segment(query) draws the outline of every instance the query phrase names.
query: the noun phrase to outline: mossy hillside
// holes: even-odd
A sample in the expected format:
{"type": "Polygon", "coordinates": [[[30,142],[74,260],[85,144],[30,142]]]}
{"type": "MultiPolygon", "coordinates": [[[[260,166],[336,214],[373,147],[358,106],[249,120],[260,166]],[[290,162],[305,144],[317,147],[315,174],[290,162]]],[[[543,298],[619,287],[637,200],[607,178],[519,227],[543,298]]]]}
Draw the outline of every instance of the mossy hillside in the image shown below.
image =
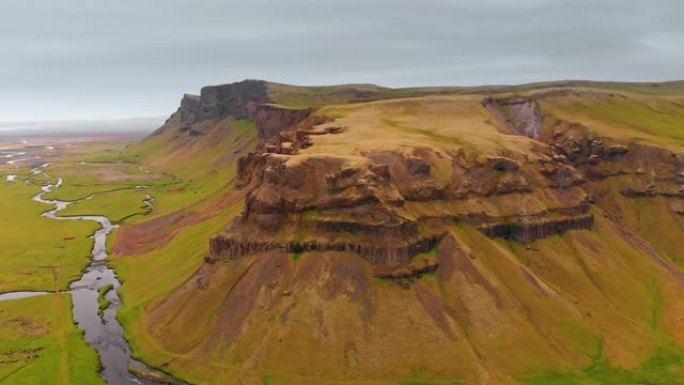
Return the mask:
{"type": "MultiPolygon", "coordinates": [[[[299,383],[338,383],[334,376],[305,375],[301,369],[308,363],[316,363],[315,350],[307,349],[309,343],[307,335],[318,332],[317,319],[305,317],[306,310],[298,306],[291,315],[292,321],[298,324],[297,328],[285,327],[281,332],[301,335],[303,345],[296,347],[306,355],[295,360],[290,354],[292,366],[286,369],[245,368],[226,358],[234,355],[249,356],[247,347],[228,353],[229,347],[215,340],[221,338],[220,324],[226,310],[223,299],[241,275],[246,273],[252,263],[263,264],[249,257],[241,261],[221,262],[203,267],[203,279],[194,278],[186,282],[188,288],[205,281],[207,285],[200,295],[192,295],[193,301],[187,302],[183,293],[186,289],[171,292],[155,301],[146,311],[150,317],[140,334],[148,338],[133,337],[133,340],[145,342],[139,348],[144,352],[143,357],[159,362],[173,363],[169,367],[184,378],[196,382],[209,384],[232,383],[258,378],[267,373],[272,384],[299,383]],[[178,310],[190,317],[174,317],[172,312],[159,312],[164,308],[178,310]],[[179,338],[160,341],[161,335],[168,334],[169,330],[179,338]],[[198,363],[203,361],[202,371],[198,370],[198,363]],[[207,335],[216,336],[208,339],[207,335]]],[[[393,283],[388,289],[387,295],[379,304],[378,316],[381,324],[397,322],[404,328],[410,328],[410,323],[390,310],[394,301],[406,291],[393,283]]],[[[341,297],[333,307],[327,308],[324,312],[326,319],[336,319],[335,314],[340,315],[339,323],[350,322],[350,328],[344,335],[352,335],[362,327],[355,315],[358,310],[357,305],[348,304],[341,297]]],[[[461,383],[454,380],[434,380],[420,370],[418,364],[409,364],[404,374],[392,380],[385,378],[372,381],[356,380],[347,383],[367,383],[388,384],[401,383],[401,379],[416,378],[415,383],[437,384],[446,383],[461,383]]],[[[260,311],[258,324],[249,321],[249,342],[258,329],[271,335],[281,335],[276,330],[281,329],[279,312],[269,313],[260,311]]],[[[322,259],[329,261],[333,260],[316,253],[304,253],[296,263],[288,256],[292,277],[298,277],[322,259]]],[[[291,294],[282,288],[273,289],[284,301],[279,309],[292,302],[288,298],[298,298],[297,302],[305,300],[301,297],[312,282],[296,282],[291,294]]],[[[432,327],[415,337],[421,341],[430,337],[436,338],[433,343],[440,347],[448,342],[438,339],[438,333],[432,327]]],[[[451,349],[443,358],[443,365],[455,365],[449,359],[461,352],[467,356],[467,349],[451,349]]],[[[294,347],[286,343],[276,352],[270,352],[281,359],[287,357],[286,350],[294,347]]],[[[421,308],[414,295],[407,305],[412,315],[421,308]]],[[[315,295],[306,300],[313,304],[322,303],[315,295]]],[[[358,266],[358,260],[347,258],[355,270],[358,266]]],[[[431,353],[430,358],[435,359],[435,355],[431,353]]],[[[326,360],[330,358],[325,352],[326,360]]]]}
{"type": "Polygon", "coordinates": [[[238,159],[256,147],[256,131],[253,122],[245,120],[234,120],[229,118],[210,128],[205,135],[191,139],[189,142],[178,145],[171,131],[152,137],[130,148],[130,154],[151,169],[174,176],[176,183],[168,186],[153,186],[148,191],[155,199],[153,209],[146,218],[137,217],[135,221],[147,220],[177,211],[191,206],[196,210],[201,210],[216,201],[230,189],[236,181],[238,159]]]}
{"type": "MultiPolygon", "coordinates": [[[[675,374],[683,369],[681,347],[674,343],[668,327],[663,325],[671,323],[673,315],[662,312],[663,297],[670,297],[666,272],[655,273],[658,269],[643,252],[624,245],[620,232],[609,222],[600,220],[594,231],[577,231],[523,245],[510,246],[501,240],[498,248],[473,230],[460,225],[458,232],[460,238],[472,253],[475,263],[487,263],[500,272],[494,276],[506,280],[508,289],[513,291],[516,299],[526,304],[527,316],[546,337],[573,349],[583,357],[567,370],[552,369],[551,361],[540,361],[538,367],[529,367],[532,357],[527,354],[516,370],[516,377],[530,383],[585,383],[589,384],[618,383],[608,380],[632,379],[637,383],[650,383],[648,379],[659,378],[666,384],[680,383],[675,374]],[[540,287],[547,287],[562,296],[553,301],[564,303],[579,310],[574,314],[563,311],[539,308],[528,294],[521,290],[526,285],[512,281],[514,274],[502,270],[507,264],[499,256],[488,262],[489,257],[503,253],[511,255],[530,276],[539,280],[540,287]],[[594,325],[607,323],[613,326],[597,333],[594,325]],[[667,362],[667,368],[653,366],[653,362],[667,362]],[[623,322],[624,317],[632,321],[631,327],[623,322]],[[556,376],[566,381],[553,382],[556,376]],[[650,276],[651,280],[643,281],[643,276],[650,276]],[[556,324],[552,328],[549,321],[556,324]]],[[[496,358],[498,354],[495,350],[484,355],[489,358],[496,358]]],[[[482,342],[473,341],[477,346],[486,347],[482,342]]],[[[452,291],[445,291],[445,295],[454,295],[452,291]]],[[[468,335],[475,336],[475,330],[468,335]]]]}
{"type": "Polygon", "coordinates": [[[680,232],[684,230],[684,217],[673,212],[672,207],[673,201],[662,197],[640,197],[634,198],[626,197],[618,192],[630,183],[630,178],[622,177],[592,182],[587,186],[597,201],[596,203],[602,210],[601,215],[605,215],[622,225],[627,231],[644,239],[662,255],[680,267],[684,267],[684,244],[681,240],[680,232]]]}
{"type": "Polygon", "coordinates": [[[604,330],[599,341],[600,349],[590,364],[569,369],[539,370],[521,377],[521,381],[537,384],[556,384],[651,383],[678,384],[678,375],[684,368],[683,353],[681,345],[673,341],[673,337],[678,338],[678,334],[672,334],[672,323],[677,316],[677,299],[673,299],[670,285],[672,277],[669,273],[658,269],[645,252],[625,244],[623,232],[601,216],[593,231],[572,232],[562,236],[539,241],[525,247],[515,248],[517,257],[544,283],[553,283],[561,293],[571,294],[571,302],[581,310],[589,324],[611,322],[612,328],[604,330]],[[573,274],[567,267],[567,255],[575,260],[577,272],[573,274]],[[621,322],[621,318],[630,320],[631,325],[621,322]],[[596,300],[607,303],[603,306],[598,306],[596,300]],[[623,273],[617,273],[614,268],[624,269],[623,273]],[[553,263],[548,259],[551,254],[553,263]]]}
{"type": "Polygon", "coordinates": [[[207,128],[206,132],[202,135],[194,137],[181,133],[186,137],[179,138],[178,133],[173,130],[164,131],[135,145],[130,148],[130,156],[141,160],[152,169],[170,173],[186,180],[205,175],[210,171],[237,159],[239,155],[253,149],[256,144],[256,130],[253,121],[228,118],[207,128]]]}
{"type": "MultiPolygon", "coordinates": [[[[235,122],[229,120],[197,140],[206,142],[177,149],[176,159],[167,155],[171,139],[160,135],[133,147],[131,151],[136,154],[152,168],[177,176],[178,183],[172,187],[160,186],[148,189],[147,193],[155,198],[150,215],[134,217],[135,221],[124,223],[124,226],[143,225],[149,221],[177,211],[188,210],[206,216],[207,220],[181,228],[170,241],[156,249],[143,254],[122,257],[115,254],[109,257],[123,284],[119,291],[124,303],[118,314],[135,354],[140,355],[153,364],[160,364],[159,357],[167,357],[168,352],[157,348],[157,343],[148,335],[149,305],[167,295],[180,284],[188,280],[201,264],[208,251],[208,238],[224,229],[242,206],[242,200],[238,200],[225,210],[217,211],[214,207],[219,203],[235,181],[238,158],[255,147],[254,124],[243,120],[235,122]],[[243,149],[235,152],[225,152],[237,144],[243,149]],[[173,269],[159,269],[159,266],[174,265],[173,269]]],[[[198,314],[194,321],[199,325],[209,319],[208,314],[198,314]]],[[[186,334],[202,333],[202,328],[186,328],[186,334]]],[[[113,242],[119,234],[115,234],[113,242]]]]}
{"type": "MultiPolygon", "coordinates": [[[[127,337],[135,355],[154,365],[162,365],[167,360],[175,358],[173,353],[159,348],[158,342],[149,335],[149,305],[167,295],[181,283],[187,281],[202,263],[208,252],[207,234],[218,232],[228,224],[229,217],[217,217],[202,223],[187,227],[181,231],[166,245],[148,253],[131,257],[111,257],[111,262],[123,283],[119,291],[123,304],[118,313],[118,317],[125,329],[127,337]],[[175,268],[159,270],[159,267],[167,265],[175,268]]],[[[195,335],[206,331],[200,326],[212,317],[211,312],[197,314],[194,319],[189,319],[183,335],[195,335]]],[[[165,368],[172,373],[178,373],[180,377],[187,378],[185,373],[174,368],[165,368]]]]}
{"type": "MultiPolygon", "coordinates": [[[[454,230],[459,239],[471,253],[474,262],[484,278],[505,298],[504,312],[486,306],[486,292],[471,298],[459,296],[481,284],[454,287],[454,278],[447,279],[438,273],[419,279],[408,291],[391,282],[373,284],[377,319],[367,326],[374,330],[384,313],[398,304],[404,306],[402,312],[391,311],[394,322],[400,323],[411,307],[410,303],[426,291],[442,298],[449,315],[460,328],[459,335],[481,351],[487,367],[505,368],[519,378],[539,380],[545,373],[567,365],[572,356],[569,373],[577,375],[601,360],[607,360],[601,370],[607,374],[610,367],[617,374],[625,372],[638,379],[640,368],[657,359],[663,350],[676,362],[676,350],[664,350],[673,343],[653,317],[660,317],[660,283],[639,281],[645,273],[663,279],[646,257],[626,246],[613,248],[607,245],[620,244],[619,234],[609,222],[601,221],[595,231],[584,231],[535,242],[531,245],[510,247],[503,242],[490,240],[468,226],[456,226],[454,230]],[[516,319],[514,332],[506,332],[492,340],[487,335],[493,331],[479,321],[481,317],[502,321],[510,316],[516,319]],[[524,342],[535,341],[535,349],[527,349],[512,357],[508,352],[524,342]],[[609,329],[596,331],[595,323],[614,325],[609,329]],[[538,280],[541,289],[529,284],[530,274],[538,280]],[[562,359],[556,353],[559,343],[563,352],[562,359]],[[635,324],[626,324],[620,321],[626,317],[635,324]],[[552,264],[545,258],[554,255],[552,264]],[[597,247],[602,240],[606,246],[597,247]]],[[[134,310],[126,316],[137,351],[152,362],[173,362],[172,368],[179,376],[204,383],[220,383],[220,378],[247,378],[260,375],[260,370],[251,371],[225,362],[227,353],[217,344],[215,354],[207,354],[206,348],[195,348],[197,341],[204,341],[207,334],[213,335],[223,296],[240,273],[239,265],[252,263],[247,259],[242,262],[219,263],[205,268],[215,271],[201,297],[193,297],[206,312],[190,311],[180,318],[173,311],[165,315],[171,318],[163,321],[156,312],[154,321],[145,318],[152,308],[134,310]],[[156,338],[153,329],[169,322],[174,326],[166,325],[156,338]],[[205,364],[201,373],[195,370],[200,359],[205,364]]],[[[293,362],[283,365],[284,356],[271,356],[268,372],[269,382],[276,384],[294,381],[328,383],[338,383],[338,379],[302,376],[292,369],[293,362]]],[[[187,306],[173,291],[150,302],[158,306],[177,308],[187,306]]],[[[295,261],[289,256],[285,257],[294,269],[302,269],[321,256],[306,252],[295,261]]],[[[249,327],[261,330],[279,329],[278,319],[265,318],[249,327]]],[[[379,384],[402,383],[399,379],[372,381],[379,384]]],[[[302,296],[309,284],[293,291],[295,297],[302,296]]],[[[180,248],[189,241],[179,238],[174,246],[180,248]]],[[[448,383],[462,376],[454,374],[453,380],[445,379],[434,383],[448,383]]],[[[127,274],[132,280],[139,269],[131,269],[127,274]]],[[[191,288],[201,282],[185,278],[191,288]]],[[[382,339],[384,345],[393,342],[391,335],[382,339]]],[[[419,327],[426,330],[435,327],[430,322],[419,327]]],[[[415,383],[433,383],[429,380],[416,379],[415,383]]],[[[286,341],[283,349],[294,349],[286,341]]],[[[203,252],[198,252],[194,258],[199,261],[203,252]]],[[[135,292],[154,290],[153,282],[149,288],[135,292]]],[[[424,375],[429,378],[436,374],[428,371],[424,375]]],[[[298,322],[309,322],[304,318],[297,318],[298,322]]]]}

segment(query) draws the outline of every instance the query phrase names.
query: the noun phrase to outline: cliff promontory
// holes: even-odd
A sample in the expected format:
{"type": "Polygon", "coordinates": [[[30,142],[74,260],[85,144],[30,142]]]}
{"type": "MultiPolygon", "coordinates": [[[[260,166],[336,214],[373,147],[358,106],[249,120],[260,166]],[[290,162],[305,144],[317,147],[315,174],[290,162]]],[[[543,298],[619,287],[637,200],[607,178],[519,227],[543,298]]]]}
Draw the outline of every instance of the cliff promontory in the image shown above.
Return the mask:
{"type": "Polygon", "coordinates": [[[323,87],[299,87],[254,80],[203,88],[199,95],[184,95],[179,108],[157,132],[135,147],[146,164],[184,179],[185,191],[165,194],[154,205],[177,210],[139,222],[123,224],[111,249],[130,277],[123,282],[147,294],[132,305],[123,295],[132,343],[144,359],[192,383],[274,384],[545,384],[602,384],[609,378],[624,383],[673,383],[684,374],[684,161],[684,88],[681,83],[641,84],[562,82],[505,87],[390,89],[366,84],[323,87]],[[166,265],[175,264],[153,277],[134,270],[166,265]]]}

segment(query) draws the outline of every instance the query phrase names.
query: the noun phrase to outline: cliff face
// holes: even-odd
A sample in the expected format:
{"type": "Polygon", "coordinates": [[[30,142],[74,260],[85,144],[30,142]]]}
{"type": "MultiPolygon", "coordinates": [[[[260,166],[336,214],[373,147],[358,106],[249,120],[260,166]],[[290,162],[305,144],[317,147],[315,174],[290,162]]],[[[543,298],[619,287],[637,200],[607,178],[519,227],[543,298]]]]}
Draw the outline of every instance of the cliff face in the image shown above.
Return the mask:
{"type": "Polygon", "coordinates": [[[485,98],[481,105],[511,133],[534,139],[545,145],[534,150],[534,158],[524,153],[501,152],[495,155],[476,155],[461,148],[443,153],[421,146],[367,150],[360,153],[332,155],[316,152],[316,140],[335,141],[335,135],[350,129],[323,114],[315,114],[312,108],[287,108],[273,103],[268,82],[247,80],[242,82],[203,88],[199,96],[185,95],[178,110],[158,132],[176,128],[191,135],[202,135],[198,128],[227,118],[254,120],[259,141],[256,151],[238,161],[239,184],[245,196],[245,208],[230,228],[211,239],[212,257],[233,258],[270,250],[290,252],[342,250],[358,254],[375,264],[391,266],[407,264],[413,255],[430,250],[452,224],[467,223],[491,238],[508,238],[521,242],[529,242],[571,230],[592,228],[591,191],[584,188],[587,182],[623,175],[632,175],[631,181],[620,190],[624,196],[660,196],[681,199],[682,160],[675,154],[668,154],[661,149],[642,145],[628,145],[612,138],[597,136],[580,123],[560,119],[545,123],[539,101],[551,97],[564,97],[575,93],[563,90],[509,98],[485,98]],[[512,199],[537,202],[514,207],[500,206],[512,199]],[[650,159],[649,165],[644,166],[643,159],[650,159]]]}
{"type": "Polygon", "coordinates": [[[258,106],[270,102],[269,98],[267,94],[266,82],[257,80],[247,80],[230,84],[206,87],[202,88],[199,100],[199,112],[198,116],[199,120],[220,119],[230,116],[240,119],[254,119],[258,106]]]}
{"type": "Polygon", "coordinates": [[[255,117],[257,132],[263,143],[275,143],[280,133],[294,127],[299,123],[306,119],[311,114],[312,109],[308,108],[302,109],[291,109],[270,105],[259,105],[256,110],[255,117]]]}
{"type": "Polygon", "coordinates": [[[586,194],[575,186],[582,182],[571,179],[575,174],[545,176],[539,163],[496,156],[467,159],[463,153],[454,153],[446,160],[427,148],[413,148],[406,152],[373,152],[358,156],[261,153],[253,154],[241,161],[239,176],[246,192],[245,207],[229,230],[211,239],[211,253],[214,258],[222,257],[231,259],[269,250],[288,252],[317,251],[344,251],[357,254],[374,264],[393,266],[408,264],[412,256],[434,248],[443,234],[454,224],[467,223],[488,236],[509,238],[522,242],[528,242],[574,229],[590,229],[593,222],[586,194]],[[491,204],[477,204],[481,199],[492,203],[516,197],[532,200],[548,200],[548,195],[556,197],[550,206],[494,208],[491,204]],[[446,165],[450,168],[448,180],[440,180],[433,175],[435,166],[442,169],[446,165]]]}
{"type": "MultiPolygon", "coordinates": [[[[608,211],[614,211],[615,203],[607,201],[608,196],[615,200],[618,193],[627,198],[663,198],[671,212],[677,214],[684,197],[684,155],[680,152],[661,146],[636,140],[628,140],[608,135],[601,135],[585,123],[555,117],[552,122],[547,122],[545,130],[538,131],[537,138],[548,145],[550,158],[540,160],[541,172],[551,180],[554,186],[565,187],[582,184],[593,202],[598,201],[600,207],[608,211]]],[[[505,98],[486,98],[483,103],[493,116],[509,127],[537,127],[542,118],[539,101],[546,97],[556,98],[571,95],[577,97],[595,97],[595,95],[568,91],[556,91],[527,97],[505,98]]],[[[525,130],[519,131],[512,130],[519,134],[529,136],[525,130]]],[[[608,94],[609,99],[620,98],[615,94],[608,94]]],[[[577,218],[585,227],[590,223],[577,218]]]]}
{"type": "Polygon", "coordinates": [[[665,150],[639,145],[629,146],[615,139],[598,137],[581,124],[558,120],[544,130],[539,100],[543,97],[566,96],[566,91],[528,98],[484,99],[483,106],[512,133],[543,141],[546,146],[536,149],[534,160],[525,154],[475,155],[462,149],[444,154],[429,148],[405,146],[395,150],[373,150],[347,155],[328,155],[316,152],[316,138],[329,138],[334,142],[336,134],[347,129],[322,116],[310,117],[311,110],[287,110],[267,105],[259,107],[257,116],[260,144],[259,151],[240,160],[239,169],[240,184],[246,193],[244,210],[229,229],[211,239],[211,253],[213,257],[235,258],[270,250],[289,252],[314,251],[345,251],[357,254],[374,264],[393,266],[408,264],[412,256],[430,250],[452,224],[469,224],[491,238],[508,238],[520,242],[530,242],[571,230],[591,229],[594,222],[591,206],[591,191],[584,188],[587,182],[618,175],[632,175],[631,184],[622,189],[623,194],[632,196],[651,194],[680,197],[682,163],[676,154],[667,154],[665,150]],[[656,170],[662,182],[658,185],[639,182],[645,174],[656,175],[656,170]],[[501,203],[516,200],[522,204],[509,207],[501,203]],[[649,159],[649,171],[644,171],[643,159],[649,159]]]}
{"type": "Polygon", "coordinates": [[[217,122],[227,118],[244,119],[255,121],[259,137],[265,141],[272,140],[277,137],[279,132],[292,127],[310,115],[312,109],[291,109],[272,105],[273,102],[268,93],[268,83],[260,80],[246,80],[229,84],[203,87],[199,95],[184,95],[177,111],[154,133],[159,134],[164,131],[179,128],[184,132],[194,132],[194,126],[209,122],[217,122]]]}

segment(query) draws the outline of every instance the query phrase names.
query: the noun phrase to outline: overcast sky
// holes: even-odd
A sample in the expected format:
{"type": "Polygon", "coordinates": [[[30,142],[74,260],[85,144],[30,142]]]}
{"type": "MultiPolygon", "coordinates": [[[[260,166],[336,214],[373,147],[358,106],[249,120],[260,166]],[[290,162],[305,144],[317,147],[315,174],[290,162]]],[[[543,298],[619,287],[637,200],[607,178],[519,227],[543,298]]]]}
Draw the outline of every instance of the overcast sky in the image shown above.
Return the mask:
{"type": "Polygon", "coordinates": [[[502,84],[565,79],[629,80],[636,81],[684,79],[684,1],[680,0],[365,0],[105,0],[0,0],[0,121],[114,118],[167,115],[175,109],[183,92],[196,93],[202,86],[255,78],[305,85],[370,82],[390,86],[502,84]]]}

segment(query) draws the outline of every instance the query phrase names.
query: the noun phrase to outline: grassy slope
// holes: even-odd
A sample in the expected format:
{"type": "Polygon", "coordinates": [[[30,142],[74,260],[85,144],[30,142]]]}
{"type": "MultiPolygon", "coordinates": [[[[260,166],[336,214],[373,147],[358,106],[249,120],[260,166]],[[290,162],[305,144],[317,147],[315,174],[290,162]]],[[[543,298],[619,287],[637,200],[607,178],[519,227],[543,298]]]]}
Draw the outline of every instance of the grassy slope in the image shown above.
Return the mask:
{"type": "Polygon", "coordinates": [[[215,126],[205,135],[194,140],[180,140],[174,136],[176,132],[168,132],[152,137],[130,149],[130,156],[143,162],[146,167],[173,176],[176,183],[169,186],[153,186],[148,190],[155,200],[151,215],[137,220],[149,220],[200,203],[205,206],[216,200],[228,189],[236,175],[236,162],[239,157],[254,149],[256,143],[255,132],[253,123],[245,120],[237,121],[227,119],[215,126]]]}
{"type": "MultiPolygon", "coordinates": [[[[151,364],[184,378],[186,374],[178,368],[164,366],[173,356],[159,346],[158,341],[150,337],[147,327],[150,323],[147,312],[148,305],[156,299],[169,293],[180,283],[189,279],[201,264],[208,251],[207,235],[217,233],[230,223],[227,216],[216,218],[197,225],[185,228],[163,247],[145,254],[122,258],[114,258],[112,263],[123,282],[120,292],[124,305],[119,311],[118,317],[125,329],[129,343],[135,354],[151,364]],[[160,264],[174,267],[171,269],[159,269],[160,264]]],[[[189,325],[196,322],[200,324],[205,314],[198,314],[196,319],[189,320],[186,331],[191,332],[203,330],[189,325]]]]}
{"type": "MultiPolygon", "coordinates": [[[[581,231],[536,242],[528,248],[514,243],[490,240],[469,227],[456,227],[453,232],[470,252],[475,267],[423,277],[407,291],[392,283],[376,283],[368,294],[373,307],[373,318],[362,320],[363,307],[356,303],[354,291],[333,298],[326,293],[340,281],[347,282],[348,277],[333,275],[340,257],[345,271],[364,270],[365,263],[354,257],[306,253],[280,262],[286,271],[282,277],[266,278],[251,311],[240,333],[240,344],[229,348],[225,343],[226,313],[244,311],[238,302],[231,303],[225,293],[232,291],[251,260],[222,263],[208,267],[208,275],[200,274],[166,297],[151,301],[152,306],[130,326],[136,348],[145,352],[145,357],[195,382],[210,384],[267,377],[271,384],[345,383],[338,380],[342,367],[340,346],[349,345],[376,358],[356,365],[361,378],[348,383],[393,384],[412,377],[415,384],[448,383],[471,377],[477,366],[468,355],[468,346],[475,347],[485,367],[498,368],[490,373],[514,373],[520,381],[532,383],[607,383],[605,379],[628,379],[637,383],[658,380],[663,384],[678,384],[677,375],[684,370],[682,350],[676,346],[663,325],[662,297],[669,293],[661,288],[667,280],[643,254],[620,243],[624,242],[611,224],[602,220],[594,231],[581,231]],[[457,340],[447,338],[418,301],[424,291],[441,300],[457,340]],[[241,364],[253,360],[256,353],[266,357],[266,367],[252,368],[241,364]],[[495,305],[479,276],[502,298],[502,306],[495,305]],[[529,273],[543,284],[544,290],[529,284],[529,273]],[[391,363],[397,359],[405,363],[405,370],[399,370],[391,363]],[[412,350],[402,343],[433,348],[412,350]],[[200,281],[208,283],[208,289],[196,290],[200,281]],[[283,291],[292,291],[292,298],[280,295],[283,291]],[[280,286],[291,278],[294,286],[280,286]],[[425,367],[438,368],[436,372],[420,370],[425,367]],[[275,343],[276,336],[287,342],[275,343]],[[286,323],[282,317],[283,311],[288,314],[286,323]],[[405,352],[421,352],[416,356],[405,352]]],[[[181,282],[206,250],[205,246],[187,245],[195,234],[188,233],[188,238],[178,239],[169,250],[178,250],[170,262],[183,261],[181,282]]],[[[162,282],[137,282],[145,287],[132,288],[136,293],[147,292],[162,282]]],[[[158,252],[141,257],[152,266],[158,252]]],[[[448,255],[440,255],[446,268],[448,255]]],[[[165,279],[163,291],[172,287],[165,279]]]]}
{"type": "Polygon", "coordinates": [[[526,152],[531,146],[531,141],[526,138],[502,134],[497,128],[500,124],[494,121],[481,103],[481,98],[473,96],[431,96],[424,97],[325,107],[320,110],[319,114],[338,118],[328,125],[350,127],[339,134],[316,137],[314,145],[302,153],[347,154],[358,154],[367,151],[395,150],[402,147],[429,147],[446,152],[461,149],[474,154],[494,154],[505,150],[526,152]]]}
{"type": "Polygon", "coordinates": [[[684,94],[660,96],[646,95],[632,93],[612,94],[594,92],[568,97],[542,99],[541,108],[547,115],[574,122],[581,122],[601,135],[645,142],[667,147],[679,152],[684,146],[684,130],[681,125],[684,120],[684,94]]]}
{"type": "MultiPolygon", "coordinates": [[[[175,138],[164,135],[151,138],[131,149],[131,155],[141,159],[151,168],[175,175],[178,183],[170,189],[166,187],[150,188],[150,193],[155,199],[151,215],[138,218],[135,223],[124,224],[124,227],[146,226],[145,222],[154,220],[184,209],[191,213],[202,213],[207,219],[201,222],[183,225],[169,242],[153,250],[132,256],[112,254],[111,261],[123,283],[120,291],[124,303],[119,312],[119,318],[124,326],[134,352],[154,365],[163,366],[167,352],[157,348],[157,343],[147,335],[144,328],[148,323],[146,308],[154,300],[167,294],[192,276],[208,251],[208,237],[226,227],[233,216],[241,207],[242,201],[238,200],[236,204],[217,212],[213,208],[234,182],[237,159],[253,149],[256,144],[253,124],[245,121],[225,121],[196,142],[174,147],[175,138]],[[237,145],[242,149],[238,153],[226,152],[237,145]],[[167,269],[160,269],[160,266],[174,266],[167,269]]],[[[175,368],[163,368],[175,372],[175,368]]],[[[115,233],[114,242],[120,233],[115,233]]]]}
{"type": "Polygon", "coordinates": [[[71,312],[71,300],[69,294],[57,294],[0,302],[0,383],[18,385],[67,385],[74,384],[85,385],[104,384],[98,374],[99,369],[96,353],[87,346],[80,331],[73,323],[71,312]]]}
{"type": "MultiPolygon", "coordinates": [[[[680,299],[671,297],[672,277],[664,271],[660,271],[644,252],[631,246],[614,224],[602,218],[601,211],[596,210],[597,223],[592,231],[574,231],[561,236],[544,239],[525,246],[511,242],[498,241],[500,253],[504,248],[538,280],[560,294],[562,302],[579,310],[574,314],[558,309],[553,311],[554,316],[561,315],[556,327],[546,329],[545,322],[553,318],[549,308],[527,308],[537,327],[547,333],[551,330],[565,331],[567,341],[586,358],[564,369],[542,366],[527,373],[518,373],[518,380],[534,384],[561,384],[646,383],[679,384],[684,372],[684,351],[674,338],[667,324],[680,315],[663,311],[663,297],[667,302],[681,303],[680,299]],[[571,322],[575,322],[576,327],[568,328],[571,322]]],[[[509,288],[516,291],[516,299],[529,305],[530,299],[519,290],[526,285],[509,283],[509,288]]],[[[488,253],[491,248],[478,244],[469,246],[480,253],[488,253]]],[[[550,338],[559,343],[558,337],[550,338]]]]}

